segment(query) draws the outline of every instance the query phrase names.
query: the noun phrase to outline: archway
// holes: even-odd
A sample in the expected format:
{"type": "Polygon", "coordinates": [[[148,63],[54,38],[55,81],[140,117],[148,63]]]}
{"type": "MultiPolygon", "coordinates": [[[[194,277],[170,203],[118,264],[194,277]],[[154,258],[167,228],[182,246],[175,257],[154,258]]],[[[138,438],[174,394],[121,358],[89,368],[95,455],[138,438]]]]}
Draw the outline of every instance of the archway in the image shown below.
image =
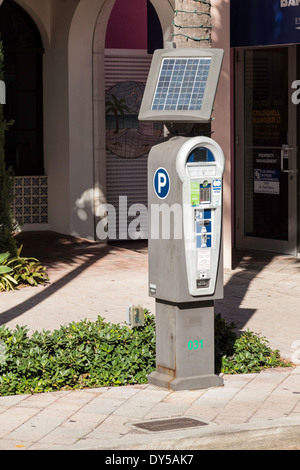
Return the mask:
{"type": "MultiPolygon", "coordinates": [[[[100,204],[106,202],[106,152],[105,101],[104,61],[106,28],[115,0],[81,0],[73,16],[69,37],[69,144],[70,162],[69,166],[70,176],[70,233],[82,236],[89,238],[95,238],[100,204]],[[79,137],[84,134],[84,139],[79,137]]],[[[173,10],[170,3],[153,0],[162,23],[165,40],[169,40],[169,28],[172,22],[173,10]]]]}

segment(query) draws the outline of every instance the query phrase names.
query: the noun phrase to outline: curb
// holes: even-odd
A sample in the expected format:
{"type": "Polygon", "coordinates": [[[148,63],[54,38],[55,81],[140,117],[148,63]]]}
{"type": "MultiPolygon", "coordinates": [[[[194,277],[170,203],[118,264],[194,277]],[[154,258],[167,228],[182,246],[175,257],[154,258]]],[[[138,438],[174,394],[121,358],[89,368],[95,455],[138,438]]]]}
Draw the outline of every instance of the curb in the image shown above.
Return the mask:
{"type": "Polygon", "coordinates": [[[147,451],[152,450],[156,451],[163,450],[178,451],[187,449],[196,451],[199,450],[300,450],[300,423],[299,419],[287,418],[282,418],[271,422],[249,423],[239,425],[223,426],[212,424],[198,432],[192,432],[188,437],[186,431],[168,433],[168,436],[163,437],[161,432],[152,434],[133,434],[125,436],[122,445],[119,439],[113,442],[108,440],[106,445],[96,446],[88,442],[84,443],[82,440],[71,446],[61,447],[61,449],[74,450],[100,450],[109,452],[112,451],[147,451]]]}

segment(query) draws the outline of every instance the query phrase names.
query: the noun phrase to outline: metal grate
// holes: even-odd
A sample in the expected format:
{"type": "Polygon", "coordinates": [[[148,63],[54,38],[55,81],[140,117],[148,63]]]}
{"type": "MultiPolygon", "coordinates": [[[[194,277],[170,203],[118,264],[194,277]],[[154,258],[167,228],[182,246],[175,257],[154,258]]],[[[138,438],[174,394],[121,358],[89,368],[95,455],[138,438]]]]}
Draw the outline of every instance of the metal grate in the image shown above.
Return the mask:
{"type": "MultiPolygon", "coordinates": [[[[148,150],[143,144],[147,143],[150,151],[153,128],[148,129],[144,124],[138,124],[137,112],[135,118],[132,122],[133,132],[131,132],[130,121],[128,125],[130,129],[126,129],[118,134],[113,133],[111,142],[107,133],[106,168],[106,192],[107,202],[116,209],[116,231],[117,239],[130,239],[129,227],[130,222],[139,216],[140,225],[137,229],[140,233],[141,238],[147,239],[148,216],[146,211],[139,213],[132,217],[128,215],[129,208],[134,204],[139,204],[144,207],[148,208],[147,179],[147,164],[148,150]],[[119,196],[127,197],[127,207],[120,211],[119,196]],[[138,128],[145,136],[145,143],[129,139],[139,137],[138,128]],[[134,129],[137,125],[138,129],[134,129]]],[[[124,86],[126,100],[126,85],[136,84],[136,94],[142,90],[147,80],[152,57],[146,53],[131,54],[129,50],[127,55],[119,54],[120,55],[109,54],[105,56],[105,89],[107,95],[110,91],[115,94],[118,86],[124,86]]],[[[127,93],[133,93],[138,101],[140,96],[135,94],[133,90],[127,93]]],[[[117,95],[118,99],[123,97],[117,95]]],[[[158,137],[162,134],[160,130],[158,137]]]]}
{"type": "Polygon", "coordinates": [[[155,432],[159,432],[179,429],[183,429],[193,427],[197,427],[207,425],[207,423],[191,418],[173,418],[169,419],[157,420],[152,420],[147,422],[139,423],[135,423],[134,426],[142,429],[148,431],[155,432]]]}

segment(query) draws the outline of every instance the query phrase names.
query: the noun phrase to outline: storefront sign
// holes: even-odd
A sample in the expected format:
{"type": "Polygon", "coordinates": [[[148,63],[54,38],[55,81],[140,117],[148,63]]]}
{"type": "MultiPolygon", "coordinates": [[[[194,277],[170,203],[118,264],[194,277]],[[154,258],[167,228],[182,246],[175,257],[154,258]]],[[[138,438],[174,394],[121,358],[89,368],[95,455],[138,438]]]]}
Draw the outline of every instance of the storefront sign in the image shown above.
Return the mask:
{"type": "Polygon", "coordinates": [[[287,44],[294,44],[300,42],[300,0],[253,0],[249,1],[241,0],[231,0],[230,4],[231,10],[231,47],[255,46],[264,45],[287,44]]]}
{"type": "Polygon", "coordinates": [[[281,122],[281,114],[279,109],[255,109],[252,114],[253,116],[253,124],[280,124],[281,122]]]}

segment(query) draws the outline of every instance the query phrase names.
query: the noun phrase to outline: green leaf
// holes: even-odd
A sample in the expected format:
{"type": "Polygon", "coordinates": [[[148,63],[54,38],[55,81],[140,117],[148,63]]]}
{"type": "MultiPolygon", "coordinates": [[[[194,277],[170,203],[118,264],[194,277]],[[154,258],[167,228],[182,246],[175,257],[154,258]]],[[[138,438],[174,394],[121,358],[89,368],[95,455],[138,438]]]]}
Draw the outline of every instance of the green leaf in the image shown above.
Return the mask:
{"type": "Polygon", "coordinates": [[[9,258],[10,254],[11,253],[8,252],[0,254],[0,264],[2,264],[9,258]]]}
{"type": "Polygon", "coordinates": [[[9,267],[7,266],[0,266],[0,275],[3,274],[10,273],[14,271],[9,267]]]}
{"type": "Polygon", "coordinates": [[[18,283],[13,277],[8,274],[7,273],[6,278],[10,280],[9,281],[15,284],[16,286],[18,283]]]}

